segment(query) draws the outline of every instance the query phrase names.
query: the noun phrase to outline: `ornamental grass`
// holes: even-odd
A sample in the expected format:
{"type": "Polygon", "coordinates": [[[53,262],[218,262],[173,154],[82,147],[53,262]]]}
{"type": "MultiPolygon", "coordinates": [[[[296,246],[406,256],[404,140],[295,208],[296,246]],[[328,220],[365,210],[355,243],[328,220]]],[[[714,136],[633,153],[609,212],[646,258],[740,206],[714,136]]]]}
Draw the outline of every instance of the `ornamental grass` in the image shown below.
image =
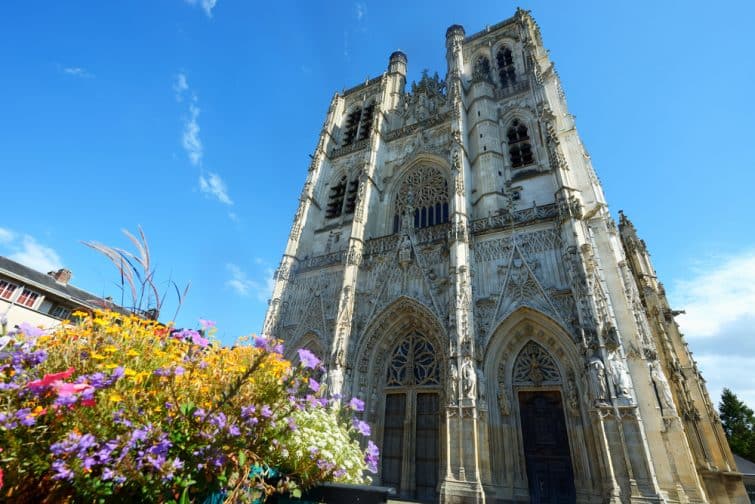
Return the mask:
{"type": "Polygon", "coordinates": [[[347,403],[327,396],[317,380],[323,369],[318,357],[301,349],[297,366],[283,358],[280,341],[257,336],[239,340],[230,348],[214,340],[214,323],[201,320],[201,330],[181,330],[136,317],[103,310],[92,315],[77,313],[76,323],[65,323],[49,334],[27,324],[0,336],[0,496],[8,500],[36,502],[202,502],[209,496],[223,496],[227,502],[258,502],[277,492],[300,496],[302,490],[321,482],[368,483],[365,471],[376,472],[377,449],[369,438],[369,426],[358,418],[364,404],[356,397],[347,403]]]}

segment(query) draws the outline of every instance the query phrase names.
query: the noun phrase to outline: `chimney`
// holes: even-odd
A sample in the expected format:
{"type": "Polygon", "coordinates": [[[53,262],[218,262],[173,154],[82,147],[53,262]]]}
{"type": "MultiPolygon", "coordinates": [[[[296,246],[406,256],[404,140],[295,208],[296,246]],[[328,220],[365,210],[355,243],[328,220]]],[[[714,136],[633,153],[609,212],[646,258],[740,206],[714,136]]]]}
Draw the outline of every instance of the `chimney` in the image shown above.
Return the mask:
{"type": "Polygon", "coordinates": [[[72,277],[72,272],[67,269],[61,268],[60,270],[48,272],[48,274],[55,279],[55,281],[63,285],[67,285],[72,277]]]}

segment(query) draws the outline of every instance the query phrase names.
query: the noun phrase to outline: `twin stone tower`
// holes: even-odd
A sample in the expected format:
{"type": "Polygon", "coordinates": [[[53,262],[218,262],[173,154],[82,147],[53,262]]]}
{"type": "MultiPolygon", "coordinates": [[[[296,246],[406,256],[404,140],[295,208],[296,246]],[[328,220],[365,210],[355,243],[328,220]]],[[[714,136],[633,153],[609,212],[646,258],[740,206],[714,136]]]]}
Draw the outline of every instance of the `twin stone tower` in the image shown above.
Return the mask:
{"type": "Polygon", "coordinates": [[[407,90],[405,54],[393,52],[386,72],[333,97],[306,178],[265,321],[264,331],[286,341],[289,352],[305,347],[325,358],[328,393],[359,397],[366,402],[364,416],[382,453],[375,483],[395,487],[401,498],[425,502],[608,502],[749,503],[705,384],[681,335],[647,251],[630,221],[621,213],[618,227],[609,212],[600,183],[567,108],[563,91],[534,19],[521,9],[513,17],[468,37],[462,27],[454,24],[446,32],[447,78],[425,74],[407,90]]]}

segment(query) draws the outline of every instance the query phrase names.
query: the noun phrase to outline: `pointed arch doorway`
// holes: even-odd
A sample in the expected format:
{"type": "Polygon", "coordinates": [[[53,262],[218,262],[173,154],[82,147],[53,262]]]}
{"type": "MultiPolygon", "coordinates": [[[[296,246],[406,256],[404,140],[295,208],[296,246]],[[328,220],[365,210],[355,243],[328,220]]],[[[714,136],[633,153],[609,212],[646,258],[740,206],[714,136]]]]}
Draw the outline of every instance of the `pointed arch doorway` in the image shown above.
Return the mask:
{"type": "Polygon", "coordinates": [[[523,451],[531,503],[544,504],[564,504],[577,502],[569,441],[566,425],[561,389],[562,382],[558,367],[548,352],[534,341],[530,341],[523,347],[514,364],[512,380],[518,401],[523,451]]]}
{"type": "Polygon", "coordinates": [[[440,468],[440,370],[433,345],[419,333],[413,332],[397,344],[390,355],[385,377],[385,408],[384,419],[381,480],[382,484],[395,487],[400,497],[425,502],[436,502],[440,468]]]}

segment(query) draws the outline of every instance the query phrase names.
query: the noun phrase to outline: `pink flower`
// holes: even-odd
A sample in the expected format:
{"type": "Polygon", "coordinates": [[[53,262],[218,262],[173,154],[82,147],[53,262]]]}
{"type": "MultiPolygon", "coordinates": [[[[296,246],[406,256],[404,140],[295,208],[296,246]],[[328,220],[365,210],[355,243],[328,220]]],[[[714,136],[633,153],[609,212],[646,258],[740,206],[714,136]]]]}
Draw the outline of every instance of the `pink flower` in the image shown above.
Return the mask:
{"type": "Polygon", "coordinates": [[[93,388],[90,384],[76,383],[69,383],[58,380],[51,384],[52,388],[56,391],[59,397],[65,397],[74,395],[82,393],[88,390],[93,388]]]}
{"type": "Polygon", "coordinates": [[[43,379],[39,380],[35,380],[28,383],[27,387],[32,389],[44,387],[52,385],[54,382],[62,380],[68,378],[73,374],[75,370],[73,367],[69,367],[66,371],[50,374],[46,374],[43,379]]]}

